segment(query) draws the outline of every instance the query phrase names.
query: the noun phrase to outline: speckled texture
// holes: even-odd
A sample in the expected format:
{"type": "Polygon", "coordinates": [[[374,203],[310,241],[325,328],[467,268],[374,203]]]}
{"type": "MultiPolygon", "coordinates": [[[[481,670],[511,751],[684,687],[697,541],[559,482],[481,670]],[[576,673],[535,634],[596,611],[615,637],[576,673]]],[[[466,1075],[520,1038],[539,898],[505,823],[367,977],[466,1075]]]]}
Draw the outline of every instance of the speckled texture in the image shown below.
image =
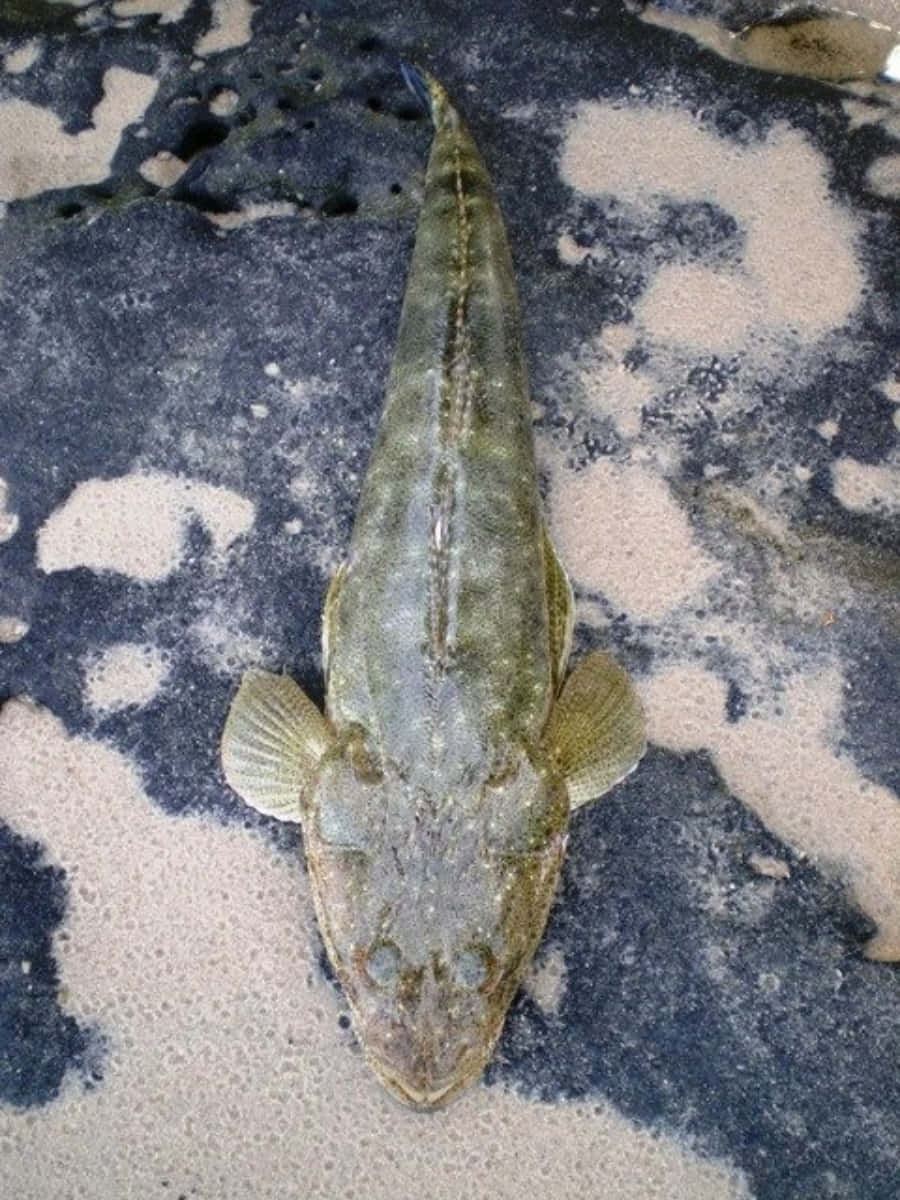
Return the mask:
{"type": "MultiPolygon", "coordinates": [[[[517,1196],[890,1200],[900,1192],[900,980],[900,940],[898,712],[898,223],[891,173],[900,125],[890,88],[845,90],[741,67],[611,1],[563,10],[538,3],[417,6],[161,1],[54,5],[17,1],[0,18],[0,249],[0,696],[0,807],[0,1193],[41,1199],[140,1196],[517,1196]],[[430,133],[396,71],[400,56],[422,61],[447,83],[466,115],[495,180],[517,266],[548,515],[579,597],[578,647],[612,646],[635,675],[649,713],[652,748],[637,775],[574,821],[564,879],[533,979],[516,1002],[486,1082],[431,1119],[402,1112],[370,1081],[320,952],[295,833],[251,814],[223,785],[216,750],[227,703],[244,665],[288,669],[320,699],[319,625],[325,587],[345,548],[393,344],[430,133]]],[[[738,28],[765,6],[676,0],[665,10],[738,28]]],[[[883,0],[865,10],[888,22],[883,0]]]]}

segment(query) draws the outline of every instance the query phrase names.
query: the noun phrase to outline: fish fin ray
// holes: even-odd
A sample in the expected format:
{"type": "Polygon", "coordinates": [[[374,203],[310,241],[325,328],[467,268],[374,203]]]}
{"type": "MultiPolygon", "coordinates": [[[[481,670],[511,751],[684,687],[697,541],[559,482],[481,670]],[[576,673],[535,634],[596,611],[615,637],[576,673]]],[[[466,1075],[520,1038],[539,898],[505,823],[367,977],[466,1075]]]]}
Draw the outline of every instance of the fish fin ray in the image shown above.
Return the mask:
{"type": "Polygon", "coordinates": [[[227,782],[247,804],[264,814],[285,821],[300,821],[302,794],[312,778],[322,756],[333,742],[333,734],[328,723],[314,704],[290,677],[254,669],[245,673],[230,707],[221,740],[221,761],[227,782]]]}
{"type": "Polygon", "coordinates": [[[646,745],[646,721],[640,700],[626,672],[609,654],[594,652],[579,660],[551,711],[543,741],[565,780],[572,810],[604,794],[634,769],[642,756],[646,745]]]}

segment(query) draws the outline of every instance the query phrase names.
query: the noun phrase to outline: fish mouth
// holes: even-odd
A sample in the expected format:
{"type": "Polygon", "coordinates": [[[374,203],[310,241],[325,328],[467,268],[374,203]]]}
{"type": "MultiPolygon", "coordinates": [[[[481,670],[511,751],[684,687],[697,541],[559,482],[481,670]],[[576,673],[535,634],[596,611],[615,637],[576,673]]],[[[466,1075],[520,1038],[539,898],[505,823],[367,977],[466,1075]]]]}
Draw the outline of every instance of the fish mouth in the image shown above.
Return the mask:
{"type": "Polygon", "coordinates": [[[469,1054],[464,1056],[452,1072],[441,1075],[423,1065],[416,1069],[402,1070],[394,1063],[388,1062],[369,1052],[367,1056],[369,1064],[382,1084],[392,1095],[406,1106],[419,1111],[433,1111],[444,1107],[452,1101],[476,1079],[480,1076],[487,1059],[485,1054],[469,1054]]]}
{"type": "Polygon", "coordinates": [[[423,1089],[382,1073],[380,1077],[383,1084],[392,1095],[406,1106],[423,1112],[434,1111],[444,1107],[458,1095],[465,1085],[457,1081],[436,1089],[423,1089]]]}

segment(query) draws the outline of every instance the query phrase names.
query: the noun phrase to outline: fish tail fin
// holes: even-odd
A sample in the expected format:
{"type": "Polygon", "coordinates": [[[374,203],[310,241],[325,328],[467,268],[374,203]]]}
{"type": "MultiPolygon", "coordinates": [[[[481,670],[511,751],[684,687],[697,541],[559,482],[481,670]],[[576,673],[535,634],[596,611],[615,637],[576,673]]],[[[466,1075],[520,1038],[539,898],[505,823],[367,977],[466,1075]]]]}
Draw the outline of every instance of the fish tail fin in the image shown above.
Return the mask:
{"type": "Polygon", "coordinates": [[[415,65],[402,60],[400,66],[404,80],[408,88],[428,114],[436,128],[441,124],[445,114],[452,109],[446,90],[430,73],[415,65]]]}

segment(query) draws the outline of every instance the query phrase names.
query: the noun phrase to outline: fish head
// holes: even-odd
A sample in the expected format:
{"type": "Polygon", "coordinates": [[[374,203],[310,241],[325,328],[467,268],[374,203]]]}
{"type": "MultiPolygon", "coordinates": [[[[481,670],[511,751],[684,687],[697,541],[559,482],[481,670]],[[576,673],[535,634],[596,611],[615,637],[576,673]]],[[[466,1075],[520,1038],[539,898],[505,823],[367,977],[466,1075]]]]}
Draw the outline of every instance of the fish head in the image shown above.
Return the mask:
{"type": "Polygon", "coordinates": [[[489,1059],[508,1010],[544,930],[565,847],[568,802],[563,785],[547,766],[522,748],[507,756],[501,770],[461,782],[439,797],[411,788],[390,765],[375,765],[358,751],[337,754],[321,773],[304,834],[316,908],[327,951],[349,1002],[354,1028],[369,1063],[388,1090],[407,1105],[425,1110],[442,1106],[478,1077],[489,1059]]]}

